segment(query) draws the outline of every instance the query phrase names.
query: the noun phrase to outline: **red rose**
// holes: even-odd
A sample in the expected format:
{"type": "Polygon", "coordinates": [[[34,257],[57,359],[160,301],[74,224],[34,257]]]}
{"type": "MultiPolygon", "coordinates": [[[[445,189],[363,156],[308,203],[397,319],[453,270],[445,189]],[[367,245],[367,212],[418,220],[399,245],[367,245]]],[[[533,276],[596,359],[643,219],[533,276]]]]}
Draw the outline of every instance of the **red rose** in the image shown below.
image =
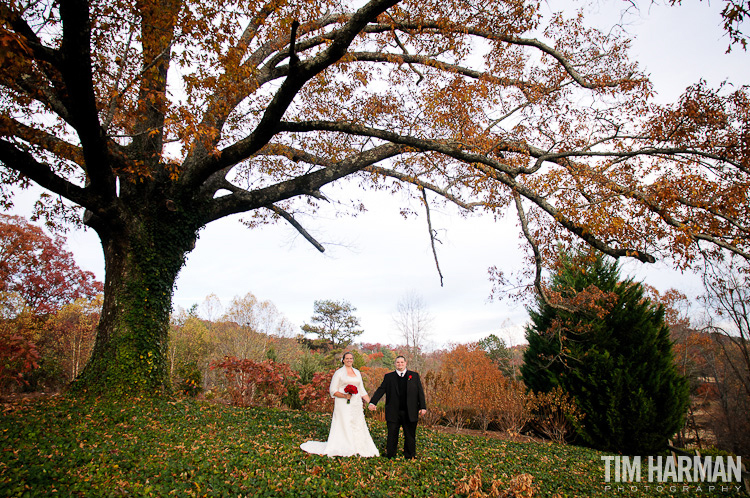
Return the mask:
{"type": "Polygon", "coordinates": [[[412,375],[409,375],[408,379],[411,380],[412,379],[412,375]]]}
{"type": "MultiPolygon", "coordinates": [[[[358,390],[356,386],[352,385],[347,385],[344,389],[345,393],[353,395],[358,393],[358,390]]],[[[347,399],[347,404],[349,404],[351,399],[347,399]]]]}

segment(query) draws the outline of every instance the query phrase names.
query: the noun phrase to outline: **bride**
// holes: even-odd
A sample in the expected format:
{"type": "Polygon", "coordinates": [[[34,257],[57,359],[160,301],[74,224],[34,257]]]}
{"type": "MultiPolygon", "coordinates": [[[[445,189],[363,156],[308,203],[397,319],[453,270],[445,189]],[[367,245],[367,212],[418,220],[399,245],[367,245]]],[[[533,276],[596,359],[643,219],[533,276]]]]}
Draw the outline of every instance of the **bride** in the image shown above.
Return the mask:
{"type": "Polygon", "coordinates": [[[303,443],[300,448],[309,453],[331,456],[355,456],[370,457],[379,456],[379,452],[370,435],[365,419],[362,401],[369,403],[370,398],[365,389],[360,372],[353,367],[354,357],[352,353],[346,352],[342,359],[343,366],[334,373],[329,389],[331,397],[335,399],[334,409],[328,438],[327,442],[311,441],[303,443]],[[350,385],[356,387],[356,394],[350,394],[344,391],[354,391],[346,388],[350,385]]]}

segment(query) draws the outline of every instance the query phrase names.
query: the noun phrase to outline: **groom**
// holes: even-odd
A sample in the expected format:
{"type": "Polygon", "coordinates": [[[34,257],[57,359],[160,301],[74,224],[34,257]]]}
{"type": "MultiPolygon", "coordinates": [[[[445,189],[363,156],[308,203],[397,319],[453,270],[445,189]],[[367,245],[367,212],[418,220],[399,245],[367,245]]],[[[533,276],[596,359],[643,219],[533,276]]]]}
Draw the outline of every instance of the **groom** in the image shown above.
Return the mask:
{"type": "Polygon", "coordinates": [[[398,356],[395,361],[396,371],[386,374],[382,383],[372,396],[369,405],[369,410],[374,411],[381,396],[386,395],[385,414],[388,432],[387,439],[386,457],[393,458],[396,454],[398,446],[399,430],[403,426],[404,438],[404,457],[409,460],[416,456],[416,431],[419,415],[424,415],[427,411],[423,387],[418,372],[406,370],[406,359],[402,356],[398,356]]]}

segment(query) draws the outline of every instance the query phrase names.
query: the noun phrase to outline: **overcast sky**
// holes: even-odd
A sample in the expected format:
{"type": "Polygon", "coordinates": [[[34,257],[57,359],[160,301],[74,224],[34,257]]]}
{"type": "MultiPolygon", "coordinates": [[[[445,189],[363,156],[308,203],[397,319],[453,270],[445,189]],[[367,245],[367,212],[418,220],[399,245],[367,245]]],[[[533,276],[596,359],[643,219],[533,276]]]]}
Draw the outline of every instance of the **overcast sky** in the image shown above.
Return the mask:
{"type": "MultiPolygon", "coordinates": [[[[488,278],[488,267],[495,266],[508,273],[520,268],[522,257],[519,235],[513,216],[497,222],[486,218],[461,218],[455,209],[433,211],[433,228],[438,229],[442,244],[437,247],[445,285],[441,288],[421,207],[415,203],[411,207],[421,215],[404,220],[398,209],[409,205],[406,198],[366,192],[362,197],[369,211],[355,218],[326,218],[302,221],[327,248],[322,255],[285,223],[253,230],[246,229],[234,217],[217,221],[205,228],[178,279],[173,305],[187,308],[214,292],[226,306],[233,297],[252,292],[258,299],[271,301],[297,328],[310,319],[315,299],[347,300],[355,306],[363,328],[362,342],[399,343],[400,339],[392,319],[398,300],[410,291],[422,296],[433,318],[432,347],[441,347],[451,342],[470,342],[494,333],[512,344],[525,343],[521,329],[528,319],[524,307],[507,300],[489,302],[492,285],[488,278]]],[[[651,76],[661,101],[674,101],[686,86],[703,78],[713,87],[726,79],[738,84],[750,82],[750,56],[737,47],[730,55],[724,54],[729,41],[720,29],[720,3],[693,2],[681,7],[644,6],[644,10],[627,18],[627,30],[635,37],[631,54],[651,76]]],[[[635,261],[625,264],[625,272],[662,290],[674,287],[693,297],[701,292],[695,276],[677,274],[659,263],[645,268],[635,261]]],[[[104,277],[101,247],[94,231],[73,231],[67,235],[69,247],[81,267],[94,272],[101,281],[104,277]]],[[[600,2],[588,7],[577,4],[602,22],[613,21],[626,2],[600,2]]],[[[29,217],[31,200],[23,195],[12,212],[29,217]]],[[[348,199],[345,191],[336,187],[323,190],[329,197],[348,199]]]]}

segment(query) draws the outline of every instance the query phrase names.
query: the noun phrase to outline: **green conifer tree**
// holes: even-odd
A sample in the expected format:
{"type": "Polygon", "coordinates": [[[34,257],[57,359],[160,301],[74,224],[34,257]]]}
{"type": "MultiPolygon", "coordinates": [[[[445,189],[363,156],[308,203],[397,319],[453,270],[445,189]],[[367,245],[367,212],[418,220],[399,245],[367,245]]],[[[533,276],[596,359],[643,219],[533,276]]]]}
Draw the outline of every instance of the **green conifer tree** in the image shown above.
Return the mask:
{"type": "Polygon", "coordinates": [[[558,385],[574,397],[578,407],[585,415],[575,426],[577,436],[585,443],[595,448],[631,454],[650,454],[664,449],[669,438],[682,426],[689,401],[687,381],[679,375],[673,360],[672,346],[662,307],[651,302],[644,294],[644,287],[631,279],[621,281],[618,263],[582,254],[572,256],[563,254],[558,272],[552,277],[549,290],[551,304],[538,297],[535,308],[529,309],[531,324],[527,327],[526,336],[529,343],[521,370],[524,381],[531,390],[546,392],[558,385]]]}

